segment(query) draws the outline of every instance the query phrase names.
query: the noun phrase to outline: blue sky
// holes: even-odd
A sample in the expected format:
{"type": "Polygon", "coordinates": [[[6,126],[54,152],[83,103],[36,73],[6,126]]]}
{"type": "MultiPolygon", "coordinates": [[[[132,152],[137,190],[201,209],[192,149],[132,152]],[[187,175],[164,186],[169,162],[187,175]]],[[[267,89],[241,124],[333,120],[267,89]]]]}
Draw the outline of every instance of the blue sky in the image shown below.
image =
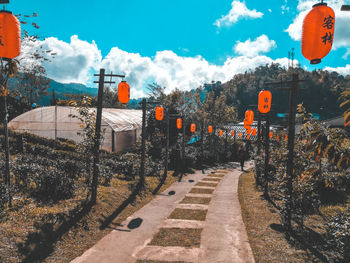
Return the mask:
{"type": "MultiPolygon", "coordinates": [[[[41,27],[35,32],[42,37],[41,45],[58,53],[51,63],[44,63],[49,77],[62,82],[76,82],[93,86],[92,74],[102,67],[117,73],[125,73],[134,91],[132,97],[144,96],[146,84],[154,81],[167,88],[168,92],[176,88],[188,90],[213,80],[228,81],[234,75],[267,63],[276,62],[286,66],[288,50],[295,48],[295,57],[302,67],[309,69],[322,69],[335,70],[344,75],[350,74],[350,12],[340,12],[341,4],[350,4],[345,0],[338,0],[325,1],[336,11],[335,34],[333,50],[318,66],[312,66],[301,56],[300,41],[302,19],[317,1],[305,0],[269,0],[265,1],[251,0],[178,0],[174,1],[154,0],[131,0],[127,1],[111,0],[76,0],[72,1],[64,0],[51,1],[37,0],[33,1],[23,0],[12,0],[7,9],[16,13],[28,14],[39,13],[38,17],[28,19],[41,27]]],[[[22,49],[29,53],[29,47],[22,49]]]]}

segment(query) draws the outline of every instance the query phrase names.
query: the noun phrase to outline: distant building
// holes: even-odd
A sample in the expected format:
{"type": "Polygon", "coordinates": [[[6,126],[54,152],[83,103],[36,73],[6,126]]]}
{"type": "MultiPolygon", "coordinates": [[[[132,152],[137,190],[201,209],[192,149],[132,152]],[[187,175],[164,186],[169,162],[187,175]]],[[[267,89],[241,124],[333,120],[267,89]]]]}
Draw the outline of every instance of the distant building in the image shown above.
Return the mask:
{"type": "MultiPolygon", "coordinates": [[[[81,122],[79,119],[71,117],[70,115],[78,115],[78,113],[74,107],[54,106],[36,108],[19,116],[18,116],[9,122],[8,126],[11,130],[22,133],[25,132],[52,139],[61,138],[69,139],[79,143],[83,139],[77,133],[82,131],[81,122]]],[[[104,108],[102,112],[102,117],[101,130],[103,133],[104,139],[101,145],[101,149],[112,152],[119,152],[134,146],[141,134],[142,116],[142,111],[138,110],[120,109],[104,108]]],[[[96,108],[91,108],[90,112],[96,112],[96,108]]]]}

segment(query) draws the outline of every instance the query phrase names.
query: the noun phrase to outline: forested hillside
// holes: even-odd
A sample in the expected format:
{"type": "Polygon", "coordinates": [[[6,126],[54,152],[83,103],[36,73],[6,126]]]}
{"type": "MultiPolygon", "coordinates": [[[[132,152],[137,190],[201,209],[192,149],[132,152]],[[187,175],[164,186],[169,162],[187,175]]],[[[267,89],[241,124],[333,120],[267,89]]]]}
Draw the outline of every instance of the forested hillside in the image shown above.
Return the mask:
{"type": "Polygon", "coordinates": [[[272,118],[276,119],[276,113],[288,113],[289,99],[289,95],[288,91],[279,91],[275,89],[278,87],[265,87],[263,83],[270,82],[275,82],[283,80],[290,80],[293,72],[297,73],[300,79],[306,80],[298,85],[301,89],[297,95],[297,104],[303,102],[308,112],[319,114],[321,119],[327,119],[344,114],[339,107],[340,102],[338,100],[341,92],[350,87],[350,76],[345,77],[337,73],[320,70],[311,72],[298,68],[287,70],[281,67],[277,64],[273,64],[259,67],[253,71],[242,74],[235,75],[230,81],[219,85],[215,85],[214,90],[218,92],[222,91],[226,97],[226,103],[230,106],[235,106],[238,113],[239,119],[243,119],[243,115],[248,106],[257,104],[257,95],[263,87],[270,89],[273,95],[272,102],[274,106],[272,114],[272,118]]]}

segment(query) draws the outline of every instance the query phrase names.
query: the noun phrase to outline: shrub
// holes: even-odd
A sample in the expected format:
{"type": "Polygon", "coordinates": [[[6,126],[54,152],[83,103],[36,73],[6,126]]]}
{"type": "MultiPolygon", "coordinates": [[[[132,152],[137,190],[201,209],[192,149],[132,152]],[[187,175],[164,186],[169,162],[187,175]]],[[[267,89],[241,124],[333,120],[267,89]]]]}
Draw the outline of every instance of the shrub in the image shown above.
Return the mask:
{"type": "Polygon", "coordinates": [[[350,208],[345,208],[347,209],[342,209],[338,211],[336,215],[328,217],[326,222],[328,241],[331,246],[335,248],[342,258],[343,262],[349,262],[350,258],[350,208]]]}

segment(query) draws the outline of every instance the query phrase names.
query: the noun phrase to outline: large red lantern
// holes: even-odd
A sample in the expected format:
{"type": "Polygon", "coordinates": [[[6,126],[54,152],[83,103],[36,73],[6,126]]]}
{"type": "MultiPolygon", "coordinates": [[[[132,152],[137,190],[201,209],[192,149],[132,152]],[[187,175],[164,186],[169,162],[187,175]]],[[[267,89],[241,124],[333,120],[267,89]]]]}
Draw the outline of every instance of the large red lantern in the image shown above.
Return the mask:
{"type": "Polygon", "coordinates": [[[160,121],[161,120],[163,120],[164,116],[164,111],[163,107],[159,106],[157,108],[156,106],[155,115],[156,119],[160,121]]]}
{"type": "Polygon", "coordinates": [[[210,124],[208,127],[208,133],[212,134],[211,133],[213,132],[213,128],[210,124]]]}
{"type": "Polygon", "coordinates": [[[17,18],[10,11],[2,10],[0,12],[0,57],[5,58],[12,59],[16,57],[20,54],[21,48],[21,31],[20,24],[17,18]]]}
{"type": "Polygon", "coordinates": [[[181,129],[182,127],[182,119],[180,118],[178,118],[176,123],[177,125],[177,129],[181,129]]]}
{"type": "Polygon", "coordinates": [[[254,112],[251,110],[247,110],[245,113],[245,119],[247,123],[247,124],[251,125],[253,123],[254,119],[254,112]]]}
{"type": "Polygon", "coordinates": [[[123,81],[119,83],[118,88],[118,100],[122,103],[128,103],[130,99],[130,88],[129,84],[124,81],[123,81]]]}
{"type": "Polygon", "coordinates": [[[190,127],[190,130],[192,133],[195,132],[196,128],[196,126],[193,122],[190,127]]]}
{"type": "Polygon", "coordinates": [[[223,136],[223,131],[221,130],[219,130],[219,136],[223,136]]]}
{"type": "Polygon", "coordinates": [[[334,32],[335,14],[332,8],[328,7],[326,3],[320,3],[313,6],[312,10],[308,13],[304,19],[303,23],[302,34],[301,49],[303,56],[309,60],[311,64],[317,64],[321,62],[321,59],[327,55],[331,49],[333,41],[334,32]]]}
{"type": "Polygon", "coordinates": [[[264,114],[268,113],[271,109],[271,106],[272,96],[271,92],[267,90],[264,90],[259,93],[258,104],[258,106],[259,112],[264,114]]]}

